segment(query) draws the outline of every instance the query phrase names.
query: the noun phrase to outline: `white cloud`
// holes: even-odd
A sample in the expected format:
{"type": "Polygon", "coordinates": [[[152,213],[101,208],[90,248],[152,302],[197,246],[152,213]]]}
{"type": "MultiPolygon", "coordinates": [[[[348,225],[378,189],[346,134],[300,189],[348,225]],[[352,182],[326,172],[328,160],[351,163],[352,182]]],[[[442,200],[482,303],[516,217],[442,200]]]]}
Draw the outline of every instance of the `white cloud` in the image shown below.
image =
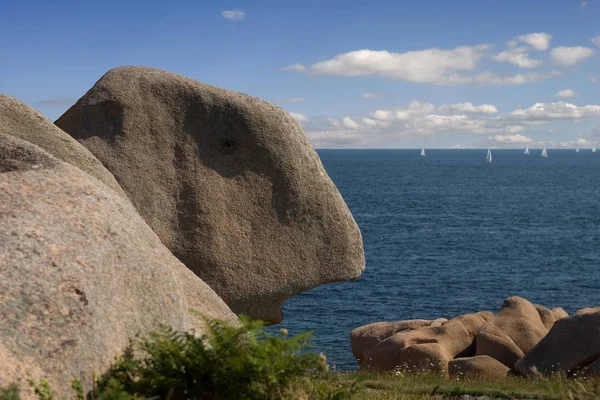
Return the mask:
{"type": "Polygon", "coordinates": [[[303,102],[305,99],[301,97],[292,97],[290,98],[281,98],[273,100],[275,103],[284,104],[289,104],[303,102]]]}
{"type": "Polygon", "coordinates": [[[600,105],[588,105],[579,107],[569,103],[561,101],[553,103],[537,103],[526,109],[519,109],[512,112],[507,116],[509,119],[522,121],[547,122],[560,119],[565,120],[576,120],[584,118],[600,117],[600,105]]]}
{"type": "Polygon", "coordinates": [[[348,117],[344,117],[343,119],[342,117],[342,124],[345,128],[355,130],[355,129],[359,129],[359,124],[355,122],[352,118],[348,117]]]}
{"type": "Polygon", "coordinates": [[[553,103],[537,103],[530,107],[499,115],[496,107],[489,104],[475,105],[470,102],[436,106],[430,103],[419,101],[413,101],[399,108],[379,109],[362,116],[345,116],[337,119],[325,117],[313,117],[303,124],[315,147],[387,147],[397,145],[403,141],[462,136],[471,137],[488,137],[495,143],[506,145],[515,145],[533,143],[526,131],[559,120],[582,121],[587,118],[600,118],[600,105],[577,106],[561,101],[553,103]]]}
{"type": "Polygon", "coordinates": [[[508,50],[502,52],[496,55],[493,59],[500,62],[505,62],[516,65],[522,68],[533,68],[538,66],[542,64],[542,61],[530,58],[527,52],[525,47],[515,47],[508,50]]]}
{"type": "Polygon", "coordinates": [[[591,82],[596,83],[599,81],[599,77],[595,76],[589,76],[588,78],[591,82]]]}
{"type": "Polygon", "coordinates": [[[575,96],[575,92],[573,90],[569,89],[565,89],[558,92],[553,96],[557,97],[566,98],[573,97],[575,96]]]}
{"type": "Polygon", "coordinates": [[[416,82],[437,83],[447,74],[457,71],[472,71],[491,45],[479,45],[477,46],[461,46],[451,50],[445,50],[434,48],[418,51],[411,51],[403,53],[394,53],[383,50],[379,51],[366,49],[340,54],[328,60],[319,62],[308,67],[298,64],[283,68],[287,70],[293,70],[301,72],[307,71],[316,75],[353,76],[366,76],[371,75],[416,82]]]}
{"type": "Polygon", "coordinates": [[[501,144],[526,144],[533,143],[533,140],[531,138],[518,134],[512,135],[495,135],[492,139],[494,143],[501,144]]]}
{"type": "Polygon", "coordinates": [[[484,104],[477,106],[474,105],[470,102],[463,102],[465,103],[460,103],[449,105],[444,105],[439,107],[438,111],[460,112],[481,113],[486,114],[490,114],[497,113],[498,109],[494,105],[484,104]]]}
{"type": "Polygon", "coordinates": [[[244,20],[246,16],[246,14],[243,10],[233,9],[231,10],[222,11],[221,14],[226,19],[235,21],[244,20]]]}
{"type": "Polygon", "coordinates": [[[300,123],[303,123],[308,121],[308,117],[300,113],[290,112],[289,114],[297,121],[300,123]]]}
{"type": "Polygon", "coordinates": [[[307,67],[306,67],[303,65],[298,63],[283,67],[279,70],[284,71],[288,71],[303,72],[307,71],[307,67]]]}
{"type": "Polygon", "coordinates": [[[595,52],[590,48],[579,46],[573,47],[557,47],[551,50],[550,55],[554,63],[563,66],[572,66],[592,56],[595,52]]]}
{"type": "Polygon", "coordinates": [[[595,36],[597,37],[594,37],[590,39],[593,44],[599,47],[600,47],[600,36],[595,36]]]}
{"type": "Polygon", "coordinates": [[[589,1],[587,0],[582,0],[580,4],[581,8],[585,8],[588,4],[589,1]]]}
{"type": "Polygon", "coordinates": [[[363,94],[363,98],[368,99],[379,98],[383,98],[385,95],[382,93],[372,93],[368,92],[363,94]]]}
{"type": "Polygon", "coordinates": [[[526,43],[536,50],[541,51],[547,50],[552,36],[546,33],[540,33],[533,33],[525,35],[517,36],[517,39],[522,42],[526,43]]]}

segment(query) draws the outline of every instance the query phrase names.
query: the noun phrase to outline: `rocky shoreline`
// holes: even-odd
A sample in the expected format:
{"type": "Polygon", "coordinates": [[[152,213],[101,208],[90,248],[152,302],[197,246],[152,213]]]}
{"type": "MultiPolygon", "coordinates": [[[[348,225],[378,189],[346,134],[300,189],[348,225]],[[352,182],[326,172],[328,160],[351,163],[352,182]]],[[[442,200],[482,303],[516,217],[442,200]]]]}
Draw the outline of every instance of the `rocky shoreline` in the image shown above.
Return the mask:
{"type": "Polygon", "coordinates": [[[439,373],[448,378],[473,377],[500,379],[512,375],[518,375],[536,378],[553,374],[563,374],[567,376],[600,376],[600,307],[580,309],[573,315],[569,315],[561,308],[549,309],[541,305],[535,305],[523,298],[514,296],[506,299],[497,314],[486,311],[458,316],[452,319],[412,320],[373,323],[355,329],[349,334],[352,350],[361,370],[380,371],[400,371],[404,373],[439,373]]]}

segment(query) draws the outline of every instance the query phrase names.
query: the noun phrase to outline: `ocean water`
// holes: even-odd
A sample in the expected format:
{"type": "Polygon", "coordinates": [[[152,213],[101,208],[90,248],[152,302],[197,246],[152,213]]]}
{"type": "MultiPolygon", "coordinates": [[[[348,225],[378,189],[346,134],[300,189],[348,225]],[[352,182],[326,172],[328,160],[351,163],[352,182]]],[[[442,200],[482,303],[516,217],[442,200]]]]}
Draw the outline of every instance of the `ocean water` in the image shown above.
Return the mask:
{"type": "Polygon", "coordinates": [[[506,297],[518,295],[549,307],[564,307],[569,313],[586,306],[600,306],[600,154],[585,150],[549,150],[549,158],[543,159],[538,148],[525,157],[522,150],[493,150],[493,164],[484,163],[486,150],[428,150],[426,157],[419,157],[419,150],[318,150],[324,165],[352,212],[362,232],[366,257],[366,269],[362,277],[356,281],[324,285],[287,301],[284,305],[284,321],[271,330],[287,327],[291,334],[314,329],[314,350],[325,352],[330,363],[340,371],[358,368],[348,343],[351,329],[373,322],[420,318],[452,317],[461,314],[485,310],[496,312],[506,297]]]}

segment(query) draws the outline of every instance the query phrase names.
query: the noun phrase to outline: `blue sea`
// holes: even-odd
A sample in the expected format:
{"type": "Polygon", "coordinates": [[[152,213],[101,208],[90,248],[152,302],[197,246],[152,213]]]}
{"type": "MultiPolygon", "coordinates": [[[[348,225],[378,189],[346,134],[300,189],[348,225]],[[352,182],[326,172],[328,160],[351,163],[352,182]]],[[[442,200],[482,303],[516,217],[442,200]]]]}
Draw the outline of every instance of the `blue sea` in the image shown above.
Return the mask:
{"type": "Polygon", "coordinates": [[[272,330],[285,327],[292,333],[314,330],[314,350],[324,352],[337,370],[357,369],[349,344],[349,334],[352,329],[372,322],[422,318],[452,317],[461,314],[484,310],[497,311],[506,297],[517,295],[550,307],[564,307],[569,313],[583,307],[600,305],[600,154],[585,150],[548,150],[548,159],[540,157],[541,149],[532,149],[529,157],[520,150],[493,150],[493,163],[484,163],[486,150],[432,150],[424,157],[419,156],[419,150],[318,150],[322,162],[350,208],[362,232],[366,257],[366,269],[362,277],[356,281],[324,285],[287,301],[284,305],[284,321],[272,330]]]}

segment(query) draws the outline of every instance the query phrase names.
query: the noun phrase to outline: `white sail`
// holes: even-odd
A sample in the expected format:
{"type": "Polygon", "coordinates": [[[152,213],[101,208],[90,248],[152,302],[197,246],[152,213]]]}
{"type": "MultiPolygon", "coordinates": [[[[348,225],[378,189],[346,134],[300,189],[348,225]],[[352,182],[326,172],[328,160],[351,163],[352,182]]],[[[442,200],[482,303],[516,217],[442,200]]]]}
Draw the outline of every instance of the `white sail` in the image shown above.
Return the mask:
{"type": "Polygon", "coordinates": [[[577,154],[579,152],[579,148],[577,148],[576,150],[577,154]]]}
{"type": "Polygon", "coordinates": [[[548,157],[547,151],[545,147],[544,147],[541,154],[541,157],[548,157]]]}
{"type": "Polygon", "coordinates": [[[420,153],[420,156],[424,156],[422,157],[426,156],[425,151],[425,149],[423,148],[420,153]]]}
{"type": "Polygon", "coordinates": [[[593,154],[594,153],[596,152],[596,148],[594,146],[592,149],[593,154]]]}
{"type": "Polygon", "coordinates": [[[528,148],[527,146],[524,152],[525,155],[529,155],[530,153],[528,148]]]}
{"type": "Polygon", "coordinates": [[[492,162],[492,154],[490,149],[488,148],[486,157],[485,162],[490,163],[492,162]]]}

